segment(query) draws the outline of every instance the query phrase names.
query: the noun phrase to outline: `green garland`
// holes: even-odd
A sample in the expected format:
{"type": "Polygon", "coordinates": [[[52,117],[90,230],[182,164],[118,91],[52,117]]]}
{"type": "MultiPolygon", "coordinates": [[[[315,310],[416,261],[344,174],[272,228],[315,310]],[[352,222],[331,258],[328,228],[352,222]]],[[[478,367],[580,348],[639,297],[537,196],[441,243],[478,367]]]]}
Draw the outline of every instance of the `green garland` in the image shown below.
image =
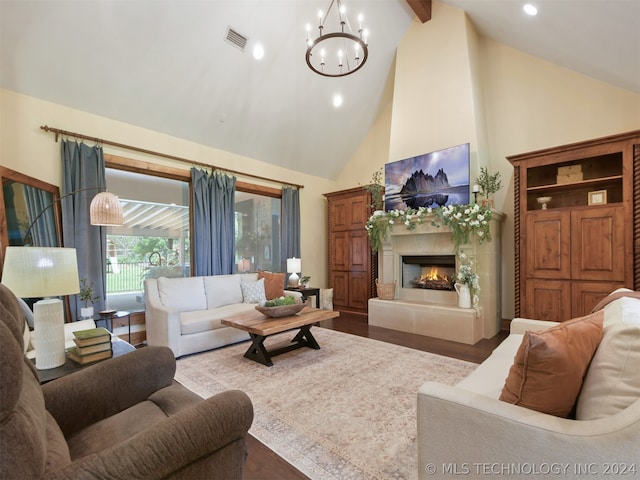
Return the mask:
{"type": "Polygon", "coordinates": [[[473,234],[477,237],[480,243],[491,240],[490,223],[492,212],[490,207],[485,207],[478,204],[468,204],[464,205],[452,205],[435,208],[427,207],[421,207],[417,209],[394,210],[371,216],[367,222],[366,229],[371,242],[371,248],[375,253],[381,248],[382,242],[388,238],[389,231],[393,229],[394,225],[404,225],[407,230],[414,230],[419,225],[423,224],[425,220],[429,220],[431,225],[438,228],[445,226],[451,230],[453,238],[455,253],[459,251],[460,246],[469,243],[473,234]]]}

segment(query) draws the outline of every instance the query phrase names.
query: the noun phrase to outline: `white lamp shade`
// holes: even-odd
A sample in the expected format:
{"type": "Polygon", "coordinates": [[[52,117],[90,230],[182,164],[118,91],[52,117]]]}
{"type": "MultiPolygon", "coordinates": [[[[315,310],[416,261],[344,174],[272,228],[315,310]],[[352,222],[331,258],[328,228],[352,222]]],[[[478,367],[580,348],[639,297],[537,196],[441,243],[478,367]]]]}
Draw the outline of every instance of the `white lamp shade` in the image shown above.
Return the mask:
{"type": "Polygon", "coordinates": [[[16,296],[25,298],[36,297],[50,297],[80,293],[79,285],[76,248],[34,247],[7,247],[4,262],[2,281],[16,296]]]}
{"type": "Polygon", "coordinates": [[[93,199],[90,206],[90,221],[91,225],[106,226],[119,226],[123,225],[123,211],[117,196],[109,192],[99,192],[93,199]]]}
{"type": "Polygon", "coordinates": [[[296,273],[301,272],[301,258],[297,258],[293,257],[295,258],[288,258],[287,261],[287,273],[296,273]]]}

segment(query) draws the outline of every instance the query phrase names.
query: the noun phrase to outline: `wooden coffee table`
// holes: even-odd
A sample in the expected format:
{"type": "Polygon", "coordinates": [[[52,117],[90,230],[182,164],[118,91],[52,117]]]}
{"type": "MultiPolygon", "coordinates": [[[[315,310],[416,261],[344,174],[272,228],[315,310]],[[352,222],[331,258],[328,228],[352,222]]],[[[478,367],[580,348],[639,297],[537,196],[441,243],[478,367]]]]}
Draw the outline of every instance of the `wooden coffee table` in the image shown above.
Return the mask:
{"type": "Polygon", "coordinates": [[[251,338],[252,343],[244,355],[247,358],[268,366],[274,365],[270,357],[304,347],[308,347],[316,350],[321,348],[310,331],[312,325],[320,321],[338,317],[340,312],[331,310],[322,310],[306,306],[302,311],[294,315],[277,318],[269,318],[256,310],[234,315],[221,320],[222,324],[248,332],[251,338]],[[268,351],[264,345],[265,339],[272,335],[295,329],[300,329],[289,344],[268,351]]]}

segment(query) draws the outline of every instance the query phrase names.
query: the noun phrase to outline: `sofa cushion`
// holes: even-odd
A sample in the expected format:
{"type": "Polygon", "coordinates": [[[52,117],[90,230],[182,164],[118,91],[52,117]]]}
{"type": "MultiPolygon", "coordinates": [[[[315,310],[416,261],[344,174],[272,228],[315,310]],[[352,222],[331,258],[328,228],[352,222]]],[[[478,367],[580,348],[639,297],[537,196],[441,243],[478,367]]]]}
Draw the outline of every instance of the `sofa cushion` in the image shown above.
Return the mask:
{"type": "Polygon", "coordinates": [[[526,332],[519,348],[500,396],[500,400],[552,415],[567,418],[572,414],[587,369],[601,339],[604,313],[600,311],[584,317],[574,319],[540,332],[526,332]]]}
{"type": "Polygon", "coordinates": [[[263,278],[253,282],[246,282],[242,281],[241,286],[243,297],[244,303],[256,303],[263,304],[266,300],[264,284],[265,282],[263,278]]]}
{"type": "Polygon", "coordinates": [[[159,297],[163,305],[171,309],[176,310],[181,312],[186,311],[205,310],[207,307],[207,301],[205,293],[203,277],[186,277],[172,278],[160,277],[157,281],[159,297]]]}
{"type": "Polygon", "coordinates": [[[231,304],[243,302],[243,297],[240,285],[241,279],[239,275],[232,274],[230,275],[217,275],[204,277],[204,284],[208,309],[212,309],[231,304]]]}
{"type": "Polygon", "coordinates": [[[577,402],[576,419],[581,420],[592,420],[612,415],[626,408],[640,398],[640,301],[637,297],[637,292],[632,292],[636,298],[624,297],[618,298],[604,307],[604,322],[602,339],[583,382],[583,387],[577,402]]]}
{"type": "Polygon", "coordinates": [[[207,310],[192,312],[184,312],[180,314],[181,334],[186,335],[215,330],[221,328],[231,328],[221,324],[221,320],[232,315],[248,311],[252,311],[256,308],[254,304],[242,303],[237,303],[223,306],[213,310],[207,310]]]}
{"type": "Polygon", "coordinates": [[[286,277],[286,273],[274,273],[266,271],[258,270],[258,279],[263,278],[265,279],[265,295],[267,300],[270,300],[284,296],[284,284],[286,277]]]}

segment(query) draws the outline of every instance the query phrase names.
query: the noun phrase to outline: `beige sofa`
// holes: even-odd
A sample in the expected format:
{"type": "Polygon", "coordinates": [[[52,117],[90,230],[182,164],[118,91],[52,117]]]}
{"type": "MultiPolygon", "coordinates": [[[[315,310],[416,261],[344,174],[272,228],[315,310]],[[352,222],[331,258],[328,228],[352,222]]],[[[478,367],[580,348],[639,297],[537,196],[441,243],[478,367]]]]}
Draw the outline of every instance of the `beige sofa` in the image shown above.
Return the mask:
{"type": "Polygon", "coordinates": [[[425,383],[419,390],[417,408],[419,479],[450,478],[460,474],[467,478],[622,478],[623,472],[640,474],[639,448],[640,444],[640,299],[623,297],[604,307],[604,325],[602,338],[588,367],[577,401],[576,419],[559,418],[498,400],[517,351],[527,330],[540,331],[556,324],[550,322],[522,319],[513,319],[509,337],[471,375],[455,386],[448,386],[432,382],[425,383]]]}
{"type": "MultiPolygon", "coordinates": [[[[258,280],[258,273],[192,277],[146,279],[144,284],[147,343],[151,346],[168,346],[177,357],[217,348],[250,339],[248,333],[234,328],[222,325],[221,320],[232,315],[248,311],[254,311],[257,304],[244,294],[242,283],[253,284],[258,280]]],[[[301,293],[284,291],[285,295],[291,296],[301,299],[301,293]]]]}

